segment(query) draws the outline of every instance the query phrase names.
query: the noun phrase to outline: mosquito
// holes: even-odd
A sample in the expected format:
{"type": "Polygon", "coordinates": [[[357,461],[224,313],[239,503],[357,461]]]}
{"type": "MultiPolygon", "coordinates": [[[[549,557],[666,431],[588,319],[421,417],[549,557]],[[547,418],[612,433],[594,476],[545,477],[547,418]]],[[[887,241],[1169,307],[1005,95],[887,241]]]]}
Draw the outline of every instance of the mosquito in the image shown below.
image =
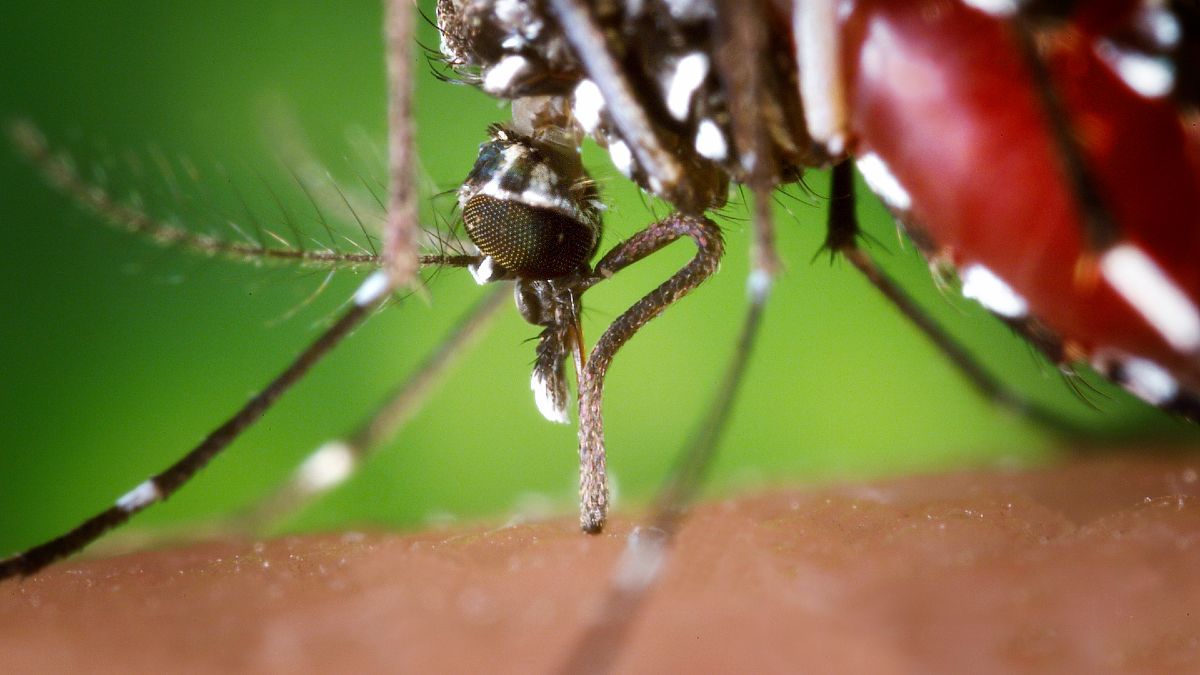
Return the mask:
{"type": "MultiPolygon", "coordinates": [[[[577,110],[561,108],[561,101],[539,100],[516,113],[513,127],[494,127],[459,197],[469,234],[482,252],[414,258],[417,241],[412,139],[407,100],[408,29],[402,19],[408,8],[393,8],[389,18],[390,69],[393,83],[390,121],[391,179],[382,252],[365,261],[383,266],[362,283],[341,318],[272,385],[174,467],[131,489],[107,510],[71,534],[7,562],[6,573],[30,573],[77,548],[134,513],[168,496],[254,419],[328,350],[390,295],[411,285],[416,262],[470,268],[477,279],[491,284],[516,280],[522,314],[541,329],[532,383],[535,398],[546,417],[563,419],[566,409],[566,369],[573,364],[580,377],[583,475],[581,525],[586,532],[602,529],[608,505],[600,411],[603,375],[615,352],[639,328],[713,273],[721,256],[721,233],[698,206],[716,201],[725,186],[712,170],[655,187],[653,180],[672,173],[653,164],[657,153],[650,143],[625,147],[632,159],[625,166],[653,191],[671,195],[683,214],[664,216],[611,248],[601,249],[595,224],[596,201],[578,167],[560,165],[548,173],[536,167],[571,164],[575,140],[552,137],[577,110]],[[620,316],[588,349],[580,326],[579,303],[584,292],[679,237],[693,240],[699,253],[662,286],[620,316]],[[571,221],[552,233],[555,240],[569,229],[581,229],[585,239],[560,266],[529,271],[528,262],[504,253],[488,228],[498,204],[531,189],[535,199],[522,207],[571,212],[571,221]],[[525,161],[537,152],[555,160],[525,161]]],[[[691,457],[660,500],[658,526],[670,534],[680,509],[696,488],[730,410],[752,346],[773,277],[778,273],[768,195],[778,177],[769,169],[751,164],[741,177],[754,195],[751,301],[737,349],[691,457]]],[[[322,446],[301,468],[279,503],[287,506],[336,485],[360,459],[357,452],[374,431],[367,425],[351,439],[322,446]]],[[[26,127],[15,128],[18,142],[60,187],[96,211],[135,230],[141,228],[138,214],[112,211],[119,206],[96,196],[70,167],[57,164],[47,145],[26,127]]],[[[553,11],[592,75],[614,70],[594,36],[594,27],[578,3],[559,2],[553,11]]],[[[831,229],[831,247],[841,251],[895,302],[906,308],[907,298],[856,248],[857,232],[831,229]]],[[[1002,402],[1035,411],[994,386],[973,360],[931,324],[922,324],[923,329],[986,391],[1002,402]]],[[[732,135],[744,150],[765,142],[760,131],[734,123],[732,135]]],[[[623,92],[609,81],[600,89],[611,113],[624,109],[614,103],[623,92]]],[[[844,168],[836,172],[835,194],[846,194],[848,174],[844,168]]],[[[466,338],[474,319],[467,318],[462,332],[453,332],[448,345],[466,338]]],[[[763,26],[763,18],[750,15],[728,25],[763,26]]],[[[494,83],[501,89],[513,82],[520,65],[510,62],[508,79],[494,83]]],[[[729,44],[746,49],[754,35],[734,35],[729,44]]],[[[613,122],[625,126],[623,138],[641,122],[636,119],[613,122]]],[[[435,375],[442,366],[435,357],[424,371],[435,375]]],[[[657,567],[643,560],[630,574],[657,567]]],[[[475,317],[494,309],[486,302],[475,317]]],[[[507,210],[503,219],[524,218],[507,210]]],[[[710,143],[701,151],[719,155],[710,143]]],[[[171,237],[167,230],[156,230],[158,237],[171,237]]],[[[920,311],[905,309],[919,321],[920,311]]]]}
{"type": "MultiPolygon", "coordinates": [[[[345,253],[288,241],[272,231],[268,234],[284,245],[274,247],[263,240],[232,242],[193,233],[156,220],[137,206],[118,201],[92,183],[52,149],[32,126],[20,121],[10,127],[11,138],[22,153],[40,167],[48,180],[86,207],[124,230],[205,253],[253,259],[290,259],[311,265],[362,264],[381,267],[364,280],[339,318],[277,378],[183,458],[121,496],[115,504],[66,535],[4,562],[3,574],[29,574],[125,521],[129,516],[171,495],[263,414],[265,410],[393,293],[412,283],[420,266],[469,267],[480,280],[515,279],[519,306],[528,321],[543,328],[532,380],[536,400],[546,417],[567,421],[566,360],[573,360],[594,402],[584,408],[585,426],[600,427],[599,397],[606,367],[620,346],[671,302],[692,290],[715,271],[722,249],[722,236],[711,220],[670,216],[615,246],[593,266],[588,263],[599,248],[599,201],[577,158],[556,148],[559,139],[537,137],[537,128],[491,130],[492,164],[485,158],[486,146],[459,199],[469,234],[487,254],[418,254],[417,209],[412,152],[408,7],[392,7],[389,16],[389,74],[394,84],[389,119],[390,177],[384,234],[379,250],[345,253]],[[700,252],[694,261],[617,319],[589,354],[581,332],[580,298],[585,291],[682,236],[695,240],[700,252]],[[581,241],[570,256],[554,263],[555,246],[550,246],[523,265],[524,251],[506,257],[502,240],[489,239],[498,222],[549,222],[550,231],[529,234],[560,245],[564,237],[581,241]],[[504,211],[495,216],[497,191],[514,189],[535,194],[524,214],[504,211]]],[[[350,438],[322,445],[299,469],[295,478],[273,502],[285,504],[325,490],[342,481],[366,450],[374,447],[381,427],[393,426],[427,380],[436,377],[448,354],[434,355],[411,385],[350,438]]],[[[450,338],[447,351],[471,336],[480,320],[496,307],[493,292],[450,338]]]]}

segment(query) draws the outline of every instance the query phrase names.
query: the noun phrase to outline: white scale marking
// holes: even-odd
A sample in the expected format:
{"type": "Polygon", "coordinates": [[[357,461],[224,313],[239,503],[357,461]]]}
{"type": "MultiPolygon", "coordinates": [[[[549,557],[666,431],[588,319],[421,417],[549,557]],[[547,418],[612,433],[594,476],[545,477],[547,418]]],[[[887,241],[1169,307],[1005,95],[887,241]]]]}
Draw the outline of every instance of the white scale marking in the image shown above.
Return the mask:
{"type": "Polygon", "coordinates": [[[714,161],[722,161],[727,158],[728,148],[726,139],[718,126],[712,120],[706,119],[699,123],[695,139],[695,148],[701,156],[714,161]]]}
{"type": "Polygon", "coordinates": [[[498,94],[505,91],[520,72],[528,66],[528,62],[524,57],[517,55],[510,55],[503,58],[486,73],[483,84],[484,91],[491,94],[498,94]]]}
{"type": "Polygon", "coordinates": [[[623,141],[618,140],[611,143],[608,148],[611,160],[618,171],[628,178],[632,176],[633,164],[633,160],[631,150],[623,141]]]}
{"type": "Polygon", "coordinates": [[[517,193],[500,188],[500,176],[497,176],[476,193],[492,197],[499,200],[512,201],[535,207],[547,208],[560,211],[578,220],[583,219],[579,211],[570,200],[559,198],[553,195],[533,189],[528,189],[521,193],[517,193]]]}
{"type": "Polygon", "coordinates": [[[1178,19],[1170,10],[1157,4],[1144,3],[1136,12],[1134,20],[1139,30],[1151,37],[1159,48],[1172,49],[1176,47],[1182,38],[1183,31],[1178,19]]]}
{"type": "Polygon", "coordinates": [[[148,479],[118,499],[115,504],[120,510],[130,513],[140,510],[162,498],[162,493],[154,479],[148,479]]]}
{"type": "Polygon", "coordinates": [[[1184,292],[1170,279],[1162,268],[1142,250],[1131,244],[1122,244],[1112,248],[1100,259],[1100,267],[1105,280],[1153,327],[1177,350],[1184,353],[1191,353],[1200,350],[1200,312],[1184,292]]]}
{"type": "Polygon", "coordinates": [[[765,301],[771,290],[773,283],[771,275],[765,270],[759,269],[755,269],[747,276],[747,291],[748,299],[752,302],[760,304],[765,301]]]}
{"type": "Polygon", "coordinates": [[[605,101],[597,85],[589,79],[585,79],[578,85],[574,91],[573,112],[576,119],[587,134],[591,135],[599,125],[601,117],[601,113],[605,106],[605,101]]]}
{"type": "Polygon", "coordinates": [[[990,311],[1007,318],[1020,318],[1028,315],[1028,303],[1005,282],[984,265],[972,264],[964,269],[961,275],[962,283],[962,295],[967,298],[976,300],[990,311]]]}
{"type": "Polygon", "coordinates": [[[303,462],[297,471],[297,480],[304,489],[310,492],[320,491],[339,484],[352,474],[357,460],[351,447],[344,442],[335,440],[324,444],[303,462]]]}
{"type": "Polygon", "coordinates": [[[814,141],[825,145],[831,155],[838,156],[844,152],[846,144],[847,106],[838,25],[851,9],[853,3],[836,0],[807,0],[794,4],[791,27],[793,32],[801,98],[804,102],[803,116],[809,134],[814,141]]]}
{"type": "Polygon", "coordinates": [[[564,209],[573,214],[578,213],[570,204],[570,202],[557,198],[535,188],[531,188],[526,190],[520,194],[518,201],[530,206],[554,209],[564,209]]]}
{"type": "Polygon", "coordinates": [[[389,292],[391,287],[387,272],[381,269],[376,271],[370,275],[356,291],[353,298],[354,303],[360,307],[366,307],[374,304],[389,292]]]}
{"type": "Polygon", "coordinates": [[[1016,13],[1019,3],[1015,0],[962,0],[966,5],[984,13],[994,16],[1004,17],[1011,16],[1016,13]]]}
{"type": "Polygon", "coordinates": [[[1177,396],[1179,389],[1178,384],[1168,371],[1152,361],[1140,358],[1128,358],[1121,365],[1125,379],[1124,386],[1133,394],[1153,405],[1161,405],[1169,402],[1177,396]]]}
{"type": "Polygon", "coordinates": [[[693,94],[700,86],[707,76],[709,68],[709,60],[705,54],[698,52],[693,52],[680,59],[668,86],[667,99],[667,107],[670,114],[676,119],[681,121],[687,118],[693,94]]]}
{"type": "Polygon", "coordinates": [[[535,402],[540,413],[549,421],[567,425],[570,421],[565,405],[566,401],[556,401],[548,382],[541,377],[535,372],[531,379],[531,389],[535,396],[535,402]]]}
{"type": "Polygon", "coordinates": [[[897,210],[904,211],[911,208],[912,200],[910,195],[893,174],[887,165],[879,156],[872,152],[868,152],[859,157],[856,161],[856,166],[871,190],[883,199],[888,205],[897,210]]]}
{"type": "Polygon", "coordinates": [[[478,285],[484,285],[492,281],[494,274],[494,261],[491,256],[487,256],[477,265],[468,265],[468,270],[478,285]]]}
{"type": "Polygon", "coordinates": [[[1164,57],[1157,57],[1123,49],[1108,40],[1099,40],[1095,46],[1096,53],[1105,64],[1109,66],[1128,87],[1141,96],[1147,98],[1160,98],[1169,94],[1174,87],[1175,75],[1173,66],[1169,60],[1164,57]]]}

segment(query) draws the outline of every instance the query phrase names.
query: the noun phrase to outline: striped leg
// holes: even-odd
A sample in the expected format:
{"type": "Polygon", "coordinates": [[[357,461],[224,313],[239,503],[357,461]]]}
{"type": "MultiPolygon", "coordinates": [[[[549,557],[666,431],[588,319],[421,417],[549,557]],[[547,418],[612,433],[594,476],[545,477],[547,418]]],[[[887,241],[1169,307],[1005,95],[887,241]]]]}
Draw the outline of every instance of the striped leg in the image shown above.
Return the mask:
{"type": "Polygon", "coordinates": [[[511,292],[511,284],[500,283],[494,285],[459,321],[442,341],[436,351],[429,355],[416,372],[386,397],[385,401],[350,433],[322,444],[302,462],[288,482],[246,512],[234,517],[225,529],[247,532],[258,532],[293,515],[310,503],[348,480],[368,457],[392,439],[417,412],[447,373],[490,325],[511,292]]]}

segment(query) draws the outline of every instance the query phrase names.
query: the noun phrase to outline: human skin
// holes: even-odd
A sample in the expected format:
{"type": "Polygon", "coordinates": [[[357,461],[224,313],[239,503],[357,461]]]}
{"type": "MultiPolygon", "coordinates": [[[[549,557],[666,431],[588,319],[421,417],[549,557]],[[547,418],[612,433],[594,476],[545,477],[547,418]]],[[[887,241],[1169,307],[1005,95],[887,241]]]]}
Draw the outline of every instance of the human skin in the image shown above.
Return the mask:
{"type": "MultiPolygon", "coordinates": [[[[1047,469],[970,471],[816,489],[770,491],[697,506],[681,532],[662,575],[636,616],[614,663],[618,672],[993,673],[1195,673],[1200,664],[1200,457],[1143,453],[1079,459],[1047,469]]],[[[223,541],[97,560],[67,561],[34,577],[0,583],[0,666],[6,672],[549,672],[562,660],[601,606],[607,581],[637,518],[619,513],[602,536],[580,535],[572,518],[491,528],[480,526],[407,535],[339,533],[262,541],[223,541]]]]}

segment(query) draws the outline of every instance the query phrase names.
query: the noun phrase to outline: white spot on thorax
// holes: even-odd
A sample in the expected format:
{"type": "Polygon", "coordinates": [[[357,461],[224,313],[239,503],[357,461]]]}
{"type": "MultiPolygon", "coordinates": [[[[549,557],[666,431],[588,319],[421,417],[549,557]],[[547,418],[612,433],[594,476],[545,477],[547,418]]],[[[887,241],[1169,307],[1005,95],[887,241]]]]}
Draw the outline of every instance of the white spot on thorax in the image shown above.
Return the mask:
{"type": "Polygon", "coordinates": [[[608,148],[611,160],[618,171],[628,178],[632,176],[633,168],[633,159],[631,151],[627,144],[622,141],[618,140],[611,143],[608,148]]]}
{"type": "Polygon", "coordinates": [[[536,371],[531,378],[531,389],[534,393],[536,406],[543,417],[552,422],[566,424],[570,422],[566,407],[567,401],[556,395],[551,383],[542,378],[536,371]]]}
{"type": "Polygon", "coordinates": [[[497,0],[493,6],[493,11],[496,18],[502,23],[511,25],[523,20],[528,12],[528,7],[520,0],[497,0]]]}
{"type": "Polygon", "coordinates": [[[870,188],[893,209],[904,211],[911,208],[912,200],[910,195],[893,174],[885,162],[879,156],[869,151],[856,159],[856,166],[870,188]]]}
{"type": "Polygon", "coordinates": [[[1122,368],[1125,379],[1123,383],[1127,390],[1149,403],[1155,405],[1161,405],[1169,402],[1175,398],[1178,393],[1179,388],[1178,384],[1168,371],[1152,361],[1140,358],[1129,358],[1122,363],[1122,368]]]}
{"type": "Polygon", "coordinates": [[[715,4],[709,0],[665,0],[664,3],[667,7],[671,17],[681,22],[690,23],[715,17],[715,4]]]}
{"type": "Polygon", "coordinates": [[[550,191],[559,182],[557,174],[552,170],[548,164],[543,163],[539,163],[534,166],[529,175],[528,189],[535,189],[545,192],[550,191]]]}
{"type": "Polygon", "coordinates": [[[1106,281],[1153,327],[1178,351],[1188,353],[1200,350],[1200,312],[1189,298],[1145,252],[1132,244],[1121,244],[1106,252],[1100,260],[1101,271],[1106,281]]]}
{"type": "Polygon", "coordinates": [[[154,479],[148,479],[121,497],[116,502],[116,506],[123,511],[132,513],[140,510],[161,499],[162,494],[154,479]]]}
{"type": "Polygon", "coordinates": [[[973,263],[962,271],[962,293],[964,297],[976,300],[986,308],[999,315],[1008,318],[1022,318],[1028,313],[1028,302],[1013,290],[1009,285],[985,266],[973,263]]]}
{"type": "Polygon", "coordinates": [[[387,272],[381,269],[371,274],[356,291],[353,298],[354,303],[361,308],[374,304],[390,291],[390,282],[387,272]]]}
{"type": "Polygon", "coordinates": [[[484,91],[491,94],[498,94],[506,91],[518,74],[528,66],[528,62],[524,57],[517,55],[510,55],[505,57],[487,71],[483,83],[484,91]]]}
{"type": "MultiPolygon", "coordinates": [[[[497,169],[495,173],[500,174],[511,172],[516,163],[526,157],[529,153],[525,146],[518,144],[506,146],[502,152],[503,162],[497,169]]],[[[508,132],[502,132],[501,140],[509,140],[508,132]]]]}
{"type": "Polygon", "coordinates": [[[574,97],[572,110],[576,119],[587,134],[592,134],[599,125],[602,111],[605,106],[605,101],[597,85],[589,79],[585,79],[578,84],[574,91],[574,97]]]}
{"type": "Polygon", "coordinates": [[[695,139],[695,148],[700,155],[710,160],[719,161],[726,159],[728,151],[727,141],[719,127],[712,120],[706,119],[699,123],[695,139]]]}
{"type": "Polygon", "coordinates": [[[517,48],[537,38],[544,25],[543,21],[535,12],[531,4],[524,0],[498,0],[493,6],[493,13],[498,23],[513,32],[501,42],[503,47],[510,48],[517,48]]]}
{"type": "Polygon", "coordinates": [[[302,488],[312,492],[327,489],[340,483],[350,476],[357,462],[353,449],[343,441],[335,440],[324,444],[304,461],[297,471],[297,481],[302,488]]]}
{"type": "Polygon", "coordinates": [[[1095,46],[1096,53],[1105,64],[1109,66],[1126,85],[1136,93],[1146,98],[1160,98],[1170,93],[1174,86],[1175,77],[1173,64],[1165,57],[1159,57],[1127,50],[1120,47],[1108,40],[1098,40],[1095,46]]]}
{"type": "Polygon", "coordinates": [[[667,88],[667,107],[670,114],[676,119],[681,121],[687,118],[693,94],[707,77],[709,66],[708,56],[700,52],[693,52],[681,58],[678,62],[674,73],[667,88]]]}

